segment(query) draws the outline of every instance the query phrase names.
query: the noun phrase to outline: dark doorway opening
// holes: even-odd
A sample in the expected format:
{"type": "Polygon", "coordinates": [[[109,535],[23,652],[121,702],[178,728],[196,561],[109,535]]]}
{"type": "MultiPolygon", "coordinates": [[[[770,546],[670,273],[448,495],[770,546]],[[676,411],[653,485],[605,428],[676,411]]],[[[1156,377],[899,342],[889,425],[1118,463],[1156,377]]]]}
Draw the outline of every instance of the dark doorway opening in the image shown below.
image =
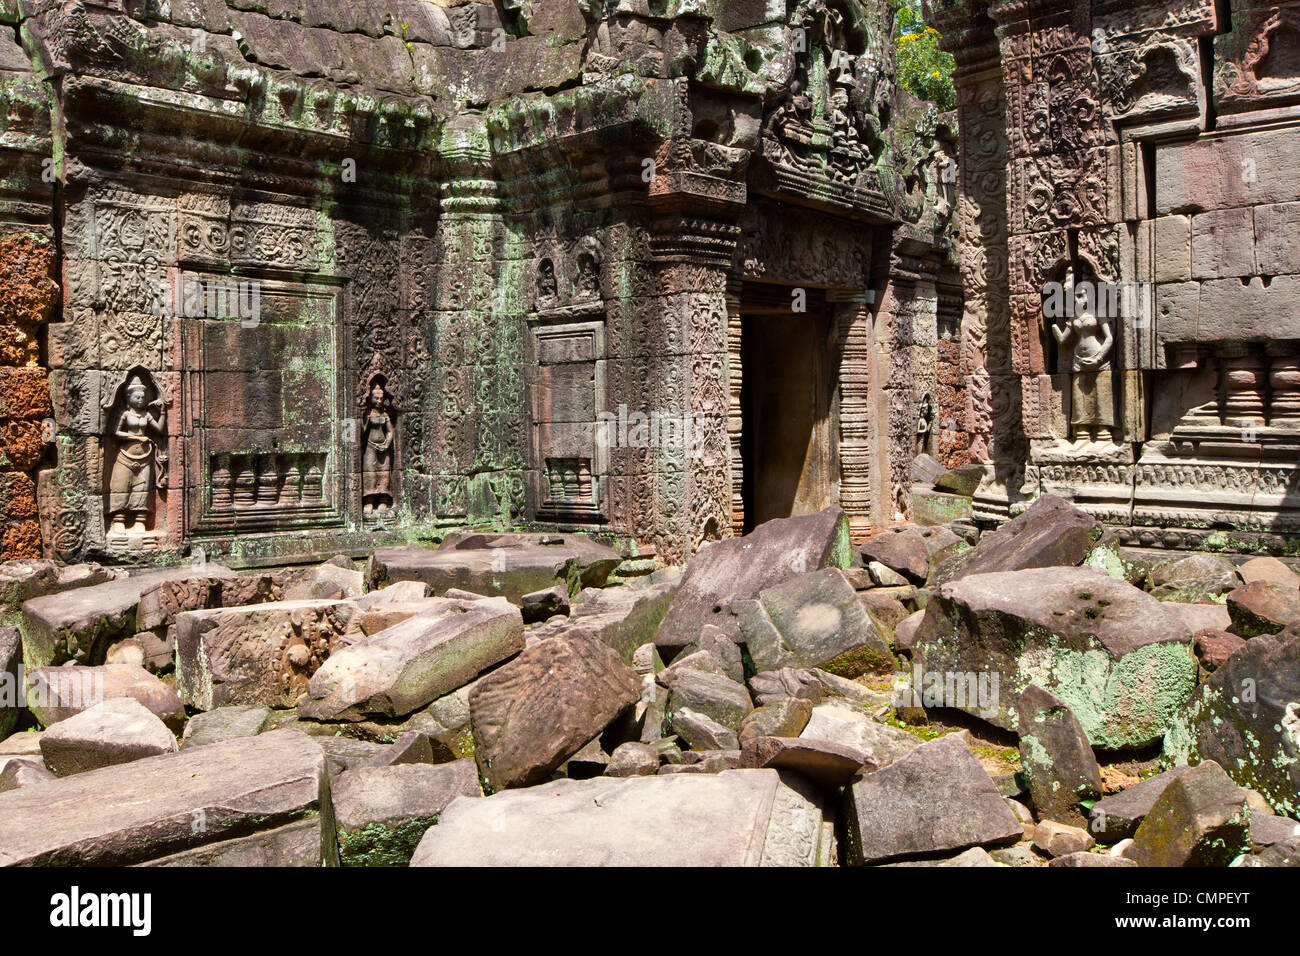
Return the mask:
{"type": "Polygon", "coordinates": [[[742,308],[741,362],[743,370],[741,452],[743,467],[742,494],[746,533],[767,520],[817,512],[835,503],[839,468],[835,400],[839,370],[829,308],[822,297],[809,289],[806,313],[791,309],[791,290],[777,287],[754,296],[747,287],[742,308]]]}

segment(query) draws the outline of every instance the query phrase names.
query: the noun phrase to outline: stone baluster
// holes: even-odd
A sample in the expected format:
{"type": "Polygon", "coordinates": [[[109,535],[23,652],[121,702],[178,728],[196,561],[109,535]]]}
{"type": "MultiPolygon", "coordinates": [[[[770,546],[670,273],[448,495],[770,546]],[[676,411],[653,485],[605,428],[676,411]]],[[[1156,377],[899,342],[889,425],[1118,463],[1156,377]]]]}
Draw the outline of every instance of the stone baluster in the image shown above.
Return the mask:
{"type": "Polygon", "coordinates": [[[211,507],[214,512],[227,512],[233,509],[233,497],[231,463],[231,456],[227,454],[219,454],[214,456],[211,477],[212,499],[211,507]]]}
{"type": "Polygon", "coordinates": [[[1289,349],[1287,354],[1275,354],[1282,351],[1282,345],[1271,350],[1269,372],[1269,382],[1272,398],[1269,411],[1269,424],[1293,428],[1300,427],[1300,358],[1289,349]]]}
{"type": "Polygon", "coordinates": [[[281,477],[277,468],[277,458],[273,455],[263,455],[257,457],[257,507],[262,508],[274,507],[277,503],[279,498],[281,477]]]}
{"type": "Polygon", "coordinates": [[[1224,374],[1223,378],[1225,423],[1229,425],[1263,424],[1265,411],[1263,387],[1263,358],[1250,352],[1246,346],[1241,344],[1230,344],[1219,349],[1224,361],[1224,374]]]}
{"type": "Polygon", "coordinates": [[[302,474],[299,467],[300,456],[289,454],[277,456],[277,466],[282,476],[282,483],[280,492],[279,503],[284,506],[293,507],[299,505],[302,494],[302,474]]]}
{"type": "Polygon", "coordinates": [[[252,507],[256,504],[257,485],[256,476],[253,470],[251,461],[247,455],[232,456],[232,468],[234,488],[233,497],[233,505],[236,511],[252,507]]]}
{"type": "Polygon", "coordinates": [[[321,456],[313,455],[304,456],[305,466],[302,482],[302,502],[307,503],[320,503],[323,499],[323,465],[321,456]]]}

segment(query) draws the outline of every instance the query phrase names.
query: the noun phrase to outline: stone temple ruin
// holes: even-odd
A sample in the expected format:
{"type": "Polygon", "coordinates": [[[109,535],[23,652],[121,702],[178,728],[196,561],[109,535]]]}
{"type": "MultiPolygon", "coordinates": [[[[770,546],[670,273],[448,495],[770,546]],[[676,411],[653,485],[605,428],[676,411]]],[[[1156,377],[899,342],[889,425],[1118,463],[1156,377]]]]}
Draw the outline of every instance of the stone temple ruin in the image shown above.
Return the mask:
{"type": "Polygon", "coordinates": [[[949,407],[967,430],[958,442],[974,461],[990,462],[996,476],[975,499],[975,513],[992,518],[1017,511],[1016,502],[1038,493],[1062,495],[1117,529],[1122,542],[1143,547],[1288,552],[1297,527],[1300,349],[1293,337],[1300,267],[1300,130],[1294,123],[1300,90],[1300,13],[1294,4],[1095,2],[934,2],[931,17],[955,58],[962,148],[958,224],[964,298],[959,361],[963,386],[949,407]],[[1054,321],[1044,317],[1053,282],[1070,291],[1082,284],[1102,292],[1054,321]]]}
{"type": "Polygon", "coordinates": [[[894,84],[889,10],[883,3],[509,2],[329,4],[114,2],[7,5],[4,49],[4,319],[17,333],[10,352],[4,555],[167,564],[195,552],[248,566],[367,549],[467,524],[582,528],[635,540],[665,561],[679,561],[699,545],[774,517],[842,505],[860,536],[906,509],[907,465],[918,446],[916,407],[937,408],[937,327],[956,335],[961,299],[949,226],[955,203],[955,128],[894,84]]]}
{"type": "Polygon", "coordinates": [[[902,88],[890,0],[0,0],[0,864],[417,865],[528,863],[743,865],[1270,865],[1300,860],[1300,594],[1300,469],[1300,4],[1241,0],[924,0],[923,13],[955,60],[956,109],[945,113],[902,88]]]}

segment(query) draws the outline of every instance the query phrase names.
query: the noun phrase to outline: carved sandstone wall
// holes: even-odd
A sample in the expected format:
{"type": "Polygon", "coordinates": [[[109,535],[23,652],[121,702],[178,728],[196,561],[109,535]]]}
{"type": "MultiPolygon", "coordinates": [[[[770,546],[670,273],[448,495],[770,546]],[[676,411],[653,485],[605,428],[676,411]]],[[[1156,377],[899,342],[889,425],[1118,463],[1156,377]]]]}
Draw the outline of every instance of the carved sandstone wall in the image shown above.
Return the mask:
{"type": "MultiPolygon", "coordinates": [[[[42,549],[50,555],[136,562],[173,561],[198,553],[245,565],[373,548],[464,524],[575,527],[633,537],[670,560],[744,525],[740,397],[745,316],[770,313],[804,292],[832,332],[817,344],[833,394],[826,409],[825,501],[844,505],[858,535],[906,510],[907,468],[941,388],[959,389],[954,354],[961,303],[948,234],[955,152],[953,123],[900,93],[893,82],[890,8],[878,0],[776,0],[755,4],[570,0],[284,4],[259,0],[0,0],[0,22],[17,37],[2,61],[22,86],[3,147],[23,153],[0,190],[0,218],[29,251],[45,240],[63,296],[28,318],[35,350],[11,364],[49,369],[53,413],[46,440],[2,466],[39,483],[42,549]],[[602,439],[601,417],[623,409],[692,423],[694,448],[602,439]]],[[[36,548],[31,516],[16,505],[4,514],[26,547],[36,548]]],[[[9,413],[27,429],[50,412],[35,404],[9,413]]],[[[942,454],[958,454],[960,428],[944,429],[942,454]]]]}
{"type": "Polygon", "coordinates": [[[1300,198],[1300,4],[1185,2],[1167,3],[958,0],[928,4],[928,13],[956,57],[963,156],[960,226],[972,386],[988,375],[992,399],[968,401],[971,434],[988,431],[990,456],[1004,479],[984,489],[976,512],[994,518],[1017,510],[1016,502],[1039,491],[1064,495],[1120,529],[1122,541],[1149,546],[1288,550],[1298,529],[1299,371],[1296,203],[1300,198]],[[1066,315],[1054,316],[1048,303],[1063,287],[1067,296],[1088,286],[1116,300],[1080,298],[1066,315]]]}

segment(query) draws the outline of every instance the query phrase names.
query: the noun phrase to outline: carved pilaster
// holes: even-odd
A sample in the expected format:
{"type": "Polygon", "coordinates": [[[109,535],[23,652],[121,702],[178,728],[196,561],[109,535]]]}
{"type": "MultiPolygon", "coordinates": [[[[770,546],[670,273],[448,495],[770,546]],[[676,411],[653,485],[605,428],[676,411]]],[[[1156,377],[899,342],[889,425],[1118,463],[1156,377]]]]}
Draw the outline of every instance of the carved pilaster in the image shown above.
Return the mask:
{"type": "Polygon", "coordinates": [[[739,284],[732,282],[729,286],[726,298],[728,322],[727,326],[729,399],[727,428],[730,458],[730,469],[732,530],[735,535],[743,535],[745,518],[743,493],[744,471],[742,450],[743,422],[742,390],[743,386],[742,345],[742,327],[739,284]]]}
{"type": "Polygon", "coordinates": [[[851,535],[855,541],[864,539],[872,526],[874,514],[871,474],[872,456],[873,384],[872,379],[871,316],[866,304],[844,303],[837,308],[835,318],[840,344],[840,457],[841,477],[840,502],[849,519],[851,535]]]}

